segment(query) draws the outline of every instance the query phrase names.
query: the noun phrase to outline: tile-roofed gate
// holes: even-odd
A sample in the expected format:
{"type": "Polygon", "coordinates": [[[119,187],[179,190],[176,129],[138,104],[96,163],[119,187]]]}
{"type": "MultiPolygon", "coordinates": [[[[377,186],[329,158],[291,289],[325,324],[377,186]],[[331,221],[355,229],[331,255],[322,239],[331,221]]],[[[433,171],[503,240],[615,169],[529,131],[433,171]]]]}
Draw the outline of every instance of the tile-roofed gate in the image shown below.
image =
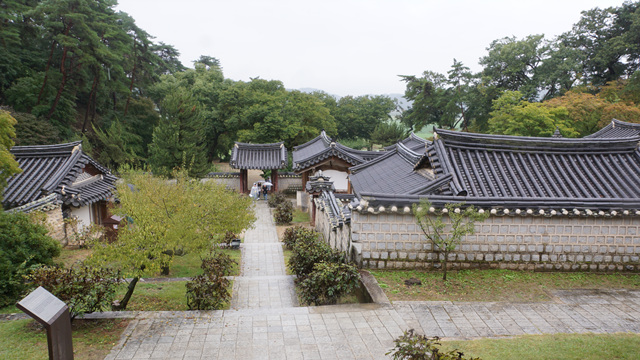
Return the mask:
{"type": "Polygon", "coordinates": [[[287,167],[287,151],[283,142],[266,144],[252,144],[235,142],[232,152],[230,166],[234,169],[240,169],[240,191],[245,194],[251,190],[248,184],[248,170],[272,170],[271,175],[271,180],[274,192],[278,190],[278,170],[287,167]]]}

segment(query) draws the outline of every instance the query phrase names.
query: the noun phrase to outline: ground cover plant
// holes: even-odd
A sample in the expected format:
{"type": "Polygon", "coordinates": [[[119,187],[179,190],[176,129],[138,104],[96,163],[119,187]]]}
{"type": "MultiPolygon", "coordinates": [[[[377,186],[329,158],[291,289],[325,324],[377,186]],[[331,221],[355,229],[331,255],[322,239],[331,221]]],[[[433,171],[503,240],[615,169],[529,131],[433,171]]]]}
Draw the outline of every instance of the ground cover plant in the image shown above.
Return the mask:
{"type": "Polygon", "coordinates": [[[446,351],[442,349],[442,345],[439,337],[429,337],[418,333],[412,329],[404,332],[401,336],[394,340],[395,347],[385,355],[391,355],[394,360],[457,360],[480,360],[480,358],[468,357],[462,352],[456,349],[446,351]]]}
{"type": "MultiPolygon", "coordinates": [[[[92,360],[101,360],[109,353],[111,349],[119,340],[121,335],[129,323],[128,319],[83,320],[78,319],[72,325],[72,331],[74,355],[75,359],[92,360]]],[[[0,359],[23,360],[48,359],[47,340],[46,331],[37,323],[33,320],[0,321],[0,359]]]]}
{"type": "MultiPolygon", "coordinates": [[[[138,282],[137,289],[132,295],[128,305],[127,310],[134,311],[184,311],[188,310],[186,299],[186,285],[187,281],[169,281],[165,282],[138,282]]],[[[117,296],[120,297],[124,296],[127,290],[126,286],[123,286],[118,289],[117,296]]]]}
{"type": "Polygon", "coordinates": [[[442,348],[447,351],[454,349],[477,356],[485,360],[502,360],[507,359],[530,360],[552,360],[559,359],[568,360],[637,359],[640,346],[640,334],[618,333],[616,334],[563,334],[518,336],[513,338],[503,339],[483,339],[467,341],[442,341],[442,348]]]}
{"type": "Polygon", "coordinates": [[[524,302],[551,301],[550,291],[556,289],[607,288],[616,289],[624,288],[629,289],[640,289],[640,275],[589,273],[557,273],[504,270],[463,270],[450,272],[446,282],[441,281],[441,272],[421,270],[370,270],[391,301],[501,301],[524,302]],[[406,285],[405,280],[416,279],[420,281],[421,285],[406,285]]]}

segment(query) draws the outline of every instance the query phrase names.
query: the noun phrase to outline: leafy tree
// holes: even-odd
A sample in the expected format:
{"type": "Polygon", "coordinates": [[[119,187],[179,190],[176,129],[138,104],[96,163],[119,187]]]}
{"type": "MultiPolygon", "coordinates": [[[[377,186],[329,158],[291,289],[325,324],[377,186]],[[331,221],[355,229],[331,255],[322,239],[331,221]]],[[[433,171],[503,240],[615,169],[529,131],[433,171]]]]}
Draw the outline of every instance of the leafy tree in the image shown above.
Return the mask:
{"type": "MultiPolygon", "coordinates": [[[[15,132],[14,128],[16,121],[10,114],[8,111],[0,110],[0,189],[6,188],[8,178],[22,171],[19,167],[14,157],[10,152],[10,149],[14,146],[13,138],[15,138],[15,132]]],[[[2,192],[0,191],[0,201],[2,192]]]]}
{"type": "Polygon", "coordinates": [[[255,221],[250,199],[227,190],[222,186],[209,181],[205,183],[186,177],[184,173],[174,173],[175,181],[171,181],[139,171],[129,171],[123,170],[123,181],[117,185],[117,194],[121,207],[114,209],[114,213],[123,216],[126,222],[120,228],[117,241],[110,243],[94,243],[94,252],[91,258],[92,264],[102,266],[110,264],[121,269],[124,276],[133,278],[124,297],[120,303],[120,308],[125,309],[139,279],[145,274],[153,274],[171,265],[174,250],[197,251],[207,249],[214,243],[222,241],[227,232],[240,233],[255,221]]]}
{"type": "Polygon", "coordinates": [[[631,102],[621,101],[616,92],[623,90],[611,90],[611,94],[606,88],[596,95],[590,93],[573,90],[560,97],[552,99],[543,103],[548,109],[567,109],[567,114],[568,122],[577,132],[579,136],[586,136],[591,134],[610,123],[613,118],[629,122],[640,123],[640,108],[631,102]],[[608,96],[612,101],[608,100],[608,96]]]}
{"type": "Polygon", "coordinates": [[[100,150],[96,157],[100,163],[110,168],[118,168],[124,165],[135,166],[141,159],[138,154],[144,153],[140,145],[140,137],[134,132],[116,119],[108,129],[104,130],[93,128],[97,139],[100,144],[100,150]]]}
{"type": "Polygon", "coordinates": [[[400,140],[405,139],[408,133],[406,128],[399,122],[395,121],[386,121],[379,124],[374,130],[371,136],[371,143],[380,145],[384,146],[388,146],[393,144],[400,140]]]}
{"type": "Polygon", "coordinates": [[[300,294],[304,303],[315,305],[335,305],[341,297],[356,290],[359,286],[360,275],[357,268],[353,265],[344,263],[328,262],[322,262],[314,264],[314,270],[299,283],[300,294]]]}
{"type": "Polygon", "coordinates": [[[204,126],[199,104],[189,94],[186,89],[178,87],[165,97],[161,105],[161,111],[162,117],[159,125],[154,129],[153,140],[150,146],[150,162],[152,170],[158,175],[169,176],[175,168],[184,168],[188,170],[190,176],[201,177],[209,171],[210,166],[207,160],[205,149],[205,138],[202,130],[204,126]]]}
{"type": "Polygon", "coordinates": [[[33,267],[40,264],[53,265],[53,258],[60,254],[60,244],[48,236],[48,230],[43,226],[32,223],[27,215],[20,213],[9,213],[0,211],[0,273],[4,275],[0,276],[0,307],[4,307],[15,301],[26,287],[23,277],[33,267]]]}
{"type": "MultiPolygon", "coordinates": [[[[372,134],[376,127],[381,123],[392,119],[390,113],[396,110],[397,106],[396,102],[387,96],[381,95],[373,96],[366,95],[358,97],[348,96],[340,98],[337,102],[337,106],[332,114],[335,119],[337,127],[337,134],[338,138],[343,139],[359,138],[370,139],[372,134]]],[[[329,130],[325,130],[330,134],[329,130]]]]}
{"type": "Polygon", "coordinates": [[[440,260],[443,270],[443,280],[447,281],[447,265],[449,258],[449,254],[459,246],[466,235],[470,235],[475,233],[475,222],[482,222],[488,217],[488,213],[481,213],[472,205],[465,207],[465,203],[455,204],[445,204],[446,211],[436,212],[432,207],[431,203],[426,199],[422,199],[419,204],[414,204],[412,208],[414,216],[424,235],[433,245],[434,250],[440,252],[440,260]]]}
{"type": "Polygon", "coordinates": [[[518,91],[506,91],[501,97],[494,101],[493,108],[488,124],[490,133],[496,134],[541,137],[550,137],[555,131],[557,127],[564,137],[575,137],[580,134],[573,126],[572,122],[568,118],[568,113],[565,107],[548,107],[540,103],[532,103],[522,99],[522,94],[518,91]]]}
{"type": "Polygon", "coordinates": [[[33,114],[18,112],[12,112],[12,115],[17,122],[15,126],[15,142],[17,146],[36,145],[47,145],[60,143],[61,141],[57,128],[50,123],[43,119],[37,119],[33,114]]]}

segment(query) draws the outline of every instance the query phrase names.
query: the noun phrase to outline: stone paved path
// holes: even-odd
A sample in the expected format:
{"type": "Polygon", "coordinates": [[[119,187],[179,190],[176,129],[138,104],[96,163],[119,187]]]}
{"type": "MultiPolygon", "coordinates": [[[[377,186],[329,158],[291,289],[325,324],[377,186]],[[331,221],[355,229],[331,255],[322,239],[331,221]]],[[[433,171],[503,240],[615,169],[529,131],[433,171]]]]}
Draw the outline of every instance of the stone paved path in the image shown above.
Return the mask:
{"type": "Polygon", "coordinates": [[[258,220],[254,229],[247,231],[242,248],[243,263],[240,276],[235,278],[231,310],[191,312],[129,312],[92,314],[87,317],[128,317],[132,319],[121,339],[106,359],[307,359],[387,359],[386,352],[393,348],[393,341],[405,330],[412,328],[429,336],[464,339],[547,333],[587,333],[640,332],[640,291],[629,290],[609,291],[580,290],[555,292],[554,302],[521,304],[503,303],[414,302],[396,302],[392,305],[367,304],[317,307],[298,307],[293,292],[293,278],[286,275],[281,247],[266,204],[257,203],[258,220]]]}
{"type": "Polygon", "coordinates": [[[268,207],[265,201],[256,201],[256,208],[257,220],[254,227],[246,232],[242,246],[242,258],[241,275],[235,278],[231,305],[231,309],[256,308],[286,308],[298,306],[294,286],[294,277],[286,275],[282,245],[277,236],[276,228],[268,207]]]}

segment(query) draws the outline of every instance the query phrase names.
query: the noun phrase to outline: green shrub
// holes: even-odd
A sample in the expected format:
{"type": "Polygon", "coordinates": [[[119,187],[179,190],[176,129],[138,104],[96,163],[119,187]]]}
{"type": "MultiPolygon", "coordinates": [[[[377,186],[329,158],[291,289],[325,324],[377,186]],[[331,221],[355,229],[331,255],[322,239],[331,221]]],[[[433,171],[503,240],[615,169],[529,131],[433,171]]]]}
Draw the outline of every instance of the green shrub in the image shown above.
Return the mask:
{"type": "Polygon", "coordinates": [[[275,192],[271,194],[270,194],[267,201],[269,207],[274,208],[275,208],[280,204],[286,202],[287,202],[291,203],[284,193],[280,192],[275,192]]]}
{"type": "Polygon", "coordinates": [[[354,265],[343,263],[336,263],[322,262],[315,264],[313,271],[303,280],[299,284],[299,288],[301,296],[303,302],[310,305],[331,305],[336,304],[340,297],[353,291],[359,287],[359,282],[360,276],[358,270],[354,265]]]}
{"type": "Polygon", "coordinates": [[[311,229],[308,229],[300,225],[296,225],[298,226],[287,228],[285,231],[283,237],[283,242],[285,246],[289,249],[293,249],[293,248],[298,240],[305,241],[308,239],[317,238],[319,234],[315,231],[311,229]]]}
{"type": "Polygon", "coordinates": [[[418,334],[411,328],[401,336],[394,340],[396,346],[385,355],[392,355],[394,360],[480,360],[480,358],[466,358],[463,353],[456,350],[448,352],[441,352],[439,348],[440,344],[438,336],[431,338],[418,334]]]}
{"type": "Polygon", "coordinates": [[[32,267],[40,264],[53,265],[53,258],[60,254],[60,244],[47,235],[47,229],[43,226],[32,223],[26,215],[7,213],[0,211],[0,275],[0,307],[6,306],[19,299],[26,287],[23,275],[27,274],[32,267]]]}
{"type": "Polygon", "coordinates": [[[230,301],[231,297],[229,290],[230,281],[225,277],[230,275],[232,270],[232,264],[237,263],[225,253],[213,251],[208,256],[202,259],[201,267],[204,271],[204,273],[195,277],[185,285],[187,289],[186,294],[187,305],[190,310],[212,310],[221,309],[224,305],[230,301]]]}
{"type": "Polygon", "coordinates": [[[79,315],[86,313],[99,312],[109,309],[115,297],[117,288],[122,279],[119,272],[106,268],[96,268],[81,264],[80,266],[65,269],[57,266],[44,266],[33,269],[27,278],[34,286],[41,286],[66,303],[69,307],[72,319],[79,315]]]}
{"type": "Polygon", "coordinates": [[[306,237],[298,238],[292,250],[292,254],[289,260],[289,268],[298,278],[301,281],[313,271],[315,264],[322,262],[342,263],[346,261],[344,257],[339,251],[333,249],[326,243],[317,236],[306,237]]]}
{"type": "Polygon", "coordinates": [[[275,209],[274,213],[275,221],[277,225],[285,225],[290,224],[293,219],[293,206],[291,202],[287,201],[286,202],[280,203],[275,209]]]}

